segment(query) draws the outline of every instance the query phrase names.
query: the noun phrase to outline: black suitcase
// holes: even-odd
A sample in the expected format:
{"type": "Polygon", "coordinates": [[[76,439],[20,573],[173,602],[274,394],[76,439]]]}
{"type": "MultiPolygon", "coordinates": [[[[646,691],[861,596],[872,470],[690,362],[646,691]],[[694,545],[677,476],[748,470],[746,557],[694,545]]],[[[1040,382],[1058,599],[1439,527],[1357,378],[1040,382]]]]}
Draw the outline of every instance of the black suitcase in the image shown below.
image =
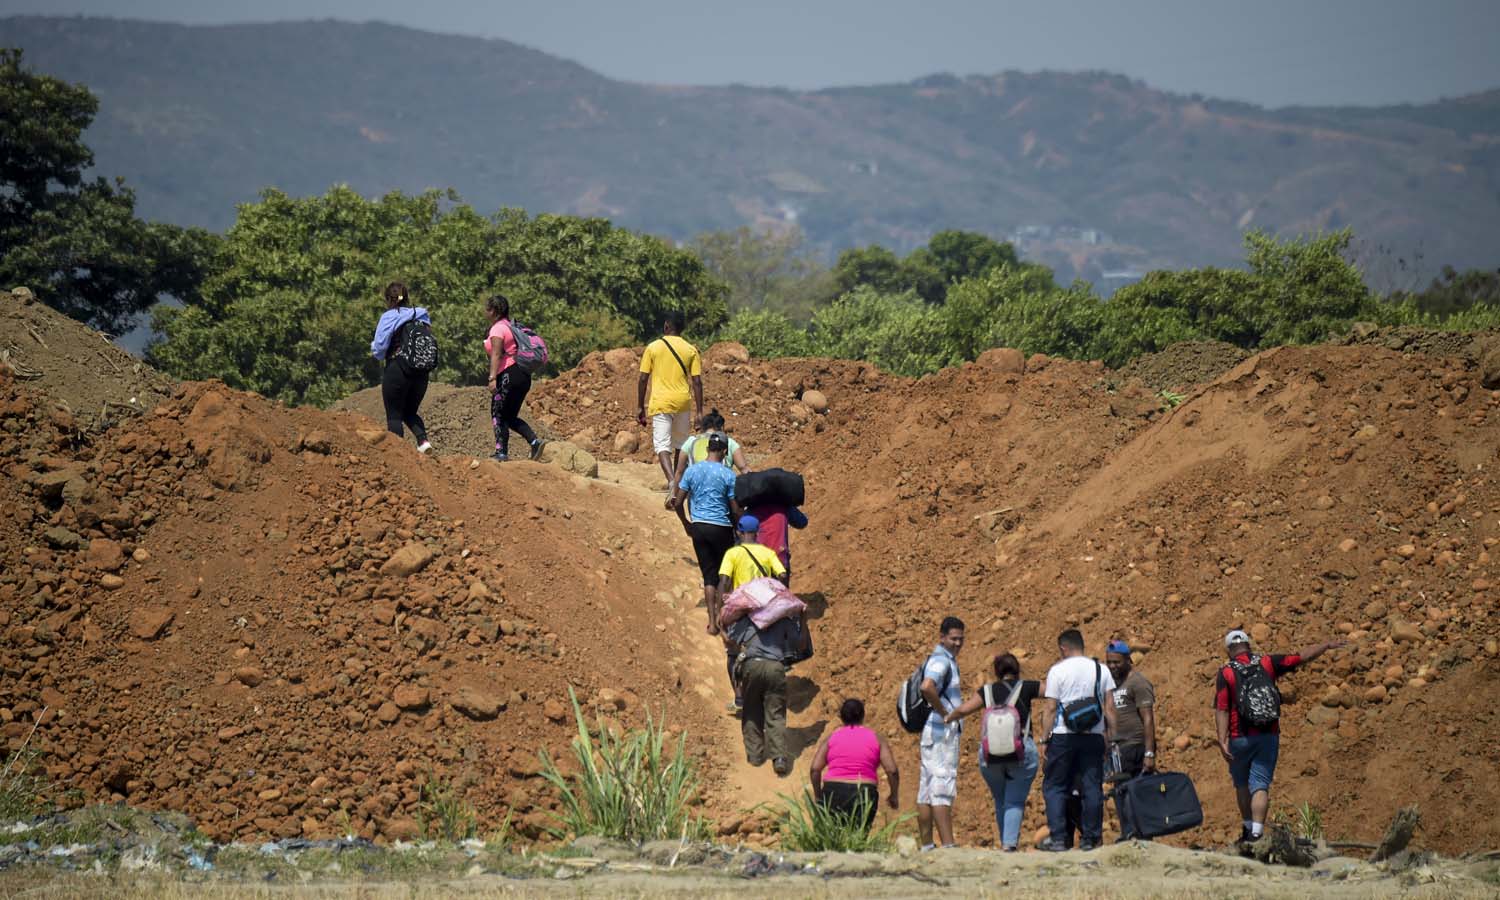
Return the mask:
{"type": "Polygon", "coordinates": [[[1116,786],[1113,792],[1121,820],[1122,832],[1131,837],[1152,838],[1173,834],[1200,826],[1203,821],[1202,808],[1191,779],[1184,773],[1166,772],[1153,774],[1144,774],[1123,782],[1116,786]]]}
{"type": "Polygon", "coordinates": [[[743,509],[763,503],[772,503],[792,507],[801,506],[805,501],[805,490],[803,478],[800,474],[779,468],[773,468],[739,475],[735,482],[735,500],[743,509]]]}

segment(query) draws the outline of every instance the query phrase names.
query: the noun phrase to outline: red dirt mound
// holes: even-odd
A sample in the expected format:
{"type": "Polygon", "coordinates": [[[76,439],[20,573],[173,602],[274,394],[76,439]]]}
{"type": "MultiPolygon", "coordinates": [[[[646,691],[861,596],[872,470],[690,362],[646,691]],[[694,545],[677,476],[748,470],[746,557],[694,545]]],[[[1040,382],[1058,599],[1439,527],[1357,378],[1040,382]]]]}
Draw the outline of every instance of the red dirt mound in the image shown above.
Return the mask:
{"type": "MultiPolygon", "coordinates": [[[[1343,632],[1354,643],[1290,678],[1276,808],[1311,801],[1337,837],[1373,838],[1394,805],[1421,801],[1428,845],[1451,852],[1500,843],[1500,820],[1472,813],[1500,803],[1500,718],[1482,701],[1500,690],[1494,556],[1500,536],[1500,394],[1482,389],[1474,364],[1367,347],[1288,348],[1251,358],[1169,411],[1139,385],[1115,391],[1102,367],[991,351],[972,364],[911,381],[841,360],[756,361],[724,344],[706,353],[707,404],[723,411],[755,464],[781,463],[808,475],[810,528],[794,537],[795,584],[817,611],[818,657],[799,668],[793,720],[801,770],[843,696],[863,696],[915,781],[915,740],[897,731],[889,701],[949,612],[970,622],[964,689],[976,688],[991,653],[1014,648],[1032,677],[1043,675],[1062,627],[1082,626],[1095,654],[1111,635],[1130,639],[1159,691],[1164,765],[1196,777],[1216,837],[1234,834],[1237,816],[1214,742],[1209,690],[1226,628],[1241,626],[1278,651],[1343,632]]],[[[49,397],[0,374],[0,502],[15,513],[0,522],[0,735],[16,746],[45,706],[37,738],[54,780],[92,800],[115,798],[192,813],[215,836],[357,832],[392,838],[411,834],[427,767],[460,781],[490,827],[514,806],[524,832],[538,833],[549,801],[536,774],[535,749],[568,741],[567,687],[622,721],[660,704],[706,757],[711,811],[758,789],[762,801],[795,786],[726,770],[739,752],[723,704],[722,657],[702,633],[686,541],[657,496],[626,484],[650,469],[620,465],[591,481],[542,465],[422,458],[363,415],[287,409],[215,384],[181,386],[152,412],[91,439],[57,418],[49,397]]],[[[650,459],[634,421],[636,353],[616,349],[536,388],[537,419],[610,461],[650,459]]],[[[963,842],[992,842],[994,819],[967,744],[957,816],[963,842]]]]}
{"type": "MultiPolygon", "coordinates": [[[[1304,799],[1321,809],[1331,831],[1354,838],[1375,839],[1395,805],[1421,800],[1429,844],[1454,851],[1500,841],[1500,821],[1466,813],[1500,803],[1499,715],[1472,700],[1500,692],[1496,610],[1500,583],[1494,559],[1500,539],[1500,392],[1482,391],[1464,364],[1371,348],[1280,349],[1252,358],[1153,423],[1109,415],[1108,402],[1076,366],[1053,365],[1002,386],[978,365],[941,373],[871,403],[862,384],[828,391],[832,407],[857,406],[860,414],[789,446],[777,461],[808,473],[812,525],[797,547],[799,589],[821,595],[829,609],[819,631],[822,653],[806,675],[820,684],[828,712],[847,694],[888,698],[934,640],[935,622],[952,612],[969,622],[965,688],[976,688],[993,653],[1013,648],[1035,678],[1055,659],[1055,635],[1066,626],[1081,626],[1095,655],[1113,635],[1126,638],[1140,650],[1140,669],[1157,684],[1164,765],[1195,776],[1213,827],[1227,838],[1238,829],[1232,796],[1213,738],[1211,686],[1226,629],[1248,627],[1260,645],[1280,652],[1342,633],[1353,644],[1291,679],[1276,803],[1283,810],[1304,799]]],[[[966,840],[993,840],[988,797],[966,747],[958,822],[966,840]]],[[[888,701],[872,707],[915,773],[914,741],[895,732],[888,701]]],[[[1032,802],[1028,822],[1040,824],[1040,801],[1032,802]]]]}
{"type": "MultiPolygon", "coordinates": [[[[490,827],[514,807],[523,832],[538,834],[547,802],[537,771],[537,748],[563,749],[572,731],[567,690],[625,720],[682,692],[668,660],[642,667],[622,647],[664,643],[656,625],[639,615],[641,599],[658,589],[644,574],[668,562],[649,548],[666,542],[649,518],[611,509],[611,486],[533,463],[475,464],[421,458],[363,417],[284,408],[216,384],[186,385],[146,417],[114,429],[94,445],[76,447],[50,424],[43,401],[7,375],[0,381],[0,495],[8,511],[0,544],[1,734],[17,745],[42,707],[48,711],[32,744],[43,751],[50,777],[90,801],[114,799],[187,811],[213,836],[331,834],[344,828],[388,838],[411,836],[424,774],[431,768],[464,784],[490,827]]],[[[699,707],[667,702],[673,721],[705,734],[699,707]]]]}

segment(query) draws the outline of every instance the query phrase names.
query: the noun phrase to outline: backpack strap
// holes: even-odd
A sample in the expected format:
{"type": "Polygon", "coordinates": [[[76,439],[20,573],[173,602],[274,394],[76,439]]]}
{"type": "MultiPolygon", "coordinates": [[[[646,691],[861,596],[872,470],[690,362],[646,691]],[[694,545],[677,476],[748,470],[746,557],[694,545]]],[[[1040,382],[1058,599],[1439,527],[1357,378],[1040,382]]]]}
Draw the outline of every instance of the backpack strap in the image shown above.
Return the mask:
{"type": "Polygon", "coordinates": [[[993,694],[990,683],[986,683],[981,688],[982,698],[986,708],[992,707],[995,705],[993,701],[993,694]]]}
{"type": "Polygon", "coordinates": [[[1018,679],[1015,685],[1007,697],[1006,706],[1015,707],[1025,681],[1018,679]]]}
{"type": "Polygon", "coordinates": [[[755,566],[761,573],[763,577],[770,578],[772,577],[766,568],[762,565],[749,548],[749,545],[742,544],[741,548],[750,559],[755,566]]]}
{"type": "Polygon", "coordinates": [[[660,339],[679,364],[683,371],[685,378],[691,378],[688,368],[680,356],[675,350],[665,335],[660,339]]]}

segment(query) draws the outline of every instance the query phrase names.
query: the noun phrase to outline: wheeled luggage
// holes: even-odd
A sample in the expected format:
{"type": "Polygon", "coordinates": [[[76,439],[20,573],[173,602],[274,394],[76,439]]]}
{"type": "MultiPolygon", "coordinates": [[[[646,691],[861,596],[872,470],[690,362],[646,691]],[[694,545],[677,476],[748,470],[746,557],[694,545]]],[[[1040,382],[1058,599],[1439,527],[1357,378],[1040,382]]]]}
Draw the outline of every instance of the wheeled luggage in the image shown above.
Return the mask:
{"type": "Polygon", "coordinates": [[[1172,772],[1139,775],[1118,785],[1113,790],[1122,826],[1122,832],[1126,837],[1153,838],[1173,834],[1199,826],[1203,821],[1202,809],[1192,781],[1186,774],[1172,772]]]}

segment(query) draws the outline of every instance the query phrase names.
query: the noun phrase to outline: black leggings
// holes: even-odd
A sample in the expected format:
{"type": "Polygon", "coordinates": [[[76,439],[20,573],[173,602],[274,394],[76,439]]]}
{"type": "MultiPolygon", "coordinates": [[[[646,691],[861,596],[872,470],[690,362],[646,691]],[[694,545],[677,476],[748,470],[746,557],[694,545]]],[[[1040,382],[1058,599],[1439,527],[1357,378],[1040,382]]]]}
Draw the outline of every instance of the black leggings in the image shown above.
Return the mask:
{"type": "Polygon", "coordinates": [[[830,782],[824,781],[822,789],[822,801],[829,810],[846,815],[852,815],[857,811],[864,813],[864,828],[870,828],[876,817],[879,800],[876,785],[867,783],[830,782]]]}
{"type": "Polygon", "coordinates": [[[689,532],[705,588],[717,586],[720,578],[719,571],[725,553],[734,546],[734,532],[731,526],[700,522],[694,522],[689,525],[689,532]]]}
{"type": "Polygon", "coordinates": [[[514,430],[530,444],[535,443],[536,435],[531,427],[519,417],[519,412],[532,383],[530,374],[514,365],[501,372],[497,380],[496,391],[492,398],[491,413],[494,430],[496,452],[508,454],[509,431],[514,430]]]}
{"type": "Polygon", "coordinates": [[[408,374],[398,359],[388,359],[382,375],[382,397],[388,430],[398,436],[404,436],[403,424],[411,429],[414,437],[419,444],[427,440],[425,424],[418,414],[418,409],[428,388],[429,379],[428,372],[408,374]]]}

